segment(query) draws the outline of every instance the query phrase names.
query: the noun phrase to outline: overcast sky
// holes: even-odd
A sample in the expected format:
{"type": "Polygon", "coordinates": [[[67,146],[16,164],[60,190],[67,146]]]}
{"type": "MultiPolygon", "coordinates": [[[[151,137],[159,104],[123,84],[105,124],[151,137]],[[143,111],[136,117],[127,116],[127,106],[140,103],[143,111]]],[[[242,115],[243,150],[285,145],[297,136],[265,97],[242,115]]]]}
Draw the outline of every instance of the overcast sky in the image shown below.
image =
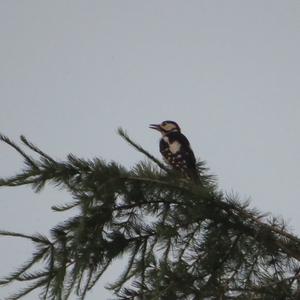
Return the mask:
{"type": "MultiPolygon", "coordinates": [[[[207,161],[212,173],[216,174],[221,188],[225,191],[239,193],[242,199],[252,198],[251,206],[284,218],[295,233],[300,234],[300,187],[299,180],[300,158],[300,74],[300,0],[177,1],[173,0],[161,1],[60,1],[0,1],[0,132],[16,140],[23,134],[55,158],[64,159],[69,152],[84,158],[102,157],[108,160],[116,160],[129,168],[144,157],[128,146],[115,132],[119,125],[128,130],[129,135],[158,157],[158,134],[148,128],[148,124],[170,119],[178,122],[189,139],[197,157],[207,161]]],[[[0,228],[28,233],[40,232],[47,233],[49,229],[65,216],[50,211],[51,205],[70,201],[70,196],[49,186],[40,194],[35,194],[28,188],[0,189],[0,228]]],[[[12,271],[30,255],[32,247],[31,243],[0,237],[0,277],[12,271]]],[[[20,158],[6,145],[0,144],[0,176],[14,175],[22,166],[20,158]]],[[[102,287],[119,270],[116,266],[88,296],[87,300],[108,299],[109,295],[102,287]]],[[[22,299],[31,300],[37,298],[36,294],[22,299]]],[[[0,288],[0,299],[5,295],[0,288]]]]}

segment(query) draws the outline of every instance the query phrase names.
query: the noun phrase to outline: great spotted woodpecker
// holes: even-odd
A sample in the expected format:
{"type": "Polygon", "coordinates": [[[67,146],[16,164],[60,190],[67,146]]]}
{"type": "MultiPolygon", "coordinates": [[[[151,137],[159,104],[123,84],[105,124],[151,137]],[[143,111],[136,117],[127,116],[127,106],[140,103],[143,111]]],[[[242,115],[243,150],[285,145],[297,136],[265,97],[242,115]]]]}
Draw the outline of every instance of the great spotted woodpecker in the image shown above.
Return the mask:
{"type": "Polygon", "coordinates": [[[198,178],[198,174],[196,166],[196,160],[193,152],[191,148],[188,140],[181,132],[181,130],[177,123],[172,121],[165,121],[160,124],[151,124],[150,127],[152,129],[158,130],[162,135],[159,146],[161,154],[168,164],[172,166],[176,170],[181,172],[194,180],[198,178]]]}

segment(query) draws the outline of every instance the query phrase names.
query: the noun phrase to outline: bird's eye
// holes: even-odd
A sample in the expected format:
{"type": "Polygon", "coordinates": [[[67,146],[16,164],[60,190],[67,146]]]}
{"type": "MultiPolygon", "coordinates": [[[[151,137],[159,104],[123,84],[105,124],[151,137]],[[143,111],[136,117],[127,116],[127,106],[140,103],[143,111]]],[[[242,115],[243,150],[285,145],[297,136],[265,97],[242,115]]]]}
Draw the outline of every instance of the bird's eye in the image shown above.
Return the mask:
{"type": "Polygon", "coordinates": [[[162,125],[165,126],[166,124],[165,120],[163,123],[162,121],[162,125]]]}

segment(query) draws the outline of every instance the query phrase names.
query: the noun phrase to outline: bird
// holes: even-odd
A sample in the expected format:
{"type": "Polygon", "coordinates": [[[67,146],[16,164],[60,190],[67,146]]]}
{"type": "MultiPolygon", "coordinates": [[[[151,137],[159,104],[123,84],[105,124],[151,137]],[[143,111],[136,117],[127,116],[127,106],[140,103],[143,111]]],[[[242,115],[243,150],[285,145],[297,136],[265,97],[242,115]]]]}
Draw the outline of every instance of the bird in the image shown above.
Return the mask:
{"type": "Polygon", "coordinates": [[[162,136],[160,140],[159,147],[160,152],[167,163],[175,170],[179,171],[188,177],[194,180],[197,180],[199,175],[197,170],[196,161],[194,153],[186,136],[181,133],[181,129],[177,123],[173,121],[167,120],[159,124],[150,124],[149,128],[156,130],[160,132],[162,136]]]}

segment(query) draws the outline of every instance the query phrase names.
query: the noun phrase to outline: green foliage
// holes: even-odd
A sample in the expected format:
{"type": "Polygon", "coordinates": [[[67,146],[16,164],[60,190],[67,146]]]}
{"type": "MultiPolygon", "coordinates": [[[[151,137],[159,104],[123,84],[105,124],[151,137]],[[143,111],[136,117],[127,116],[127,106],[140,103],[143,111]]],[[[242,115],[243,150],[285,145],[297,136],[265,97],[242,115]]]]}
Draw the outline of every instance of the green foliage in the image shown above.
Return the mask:
{"type": "Polygon", "coordinates": [[[59,206],[53,206],[53,210],[58,212],[78,208],[72,217],[51,229],[49,237],[0,231],[1,236],[12,236],[31,240],[35,246],[35,250],[31,258],[16,271],[1,280],[0,285],[14,284],[16,282],[26,282],[26,287],[5,299],[19,299],[37,288],[41,289],[41,299],[68,299],[75,294],[81,299],[93,288],[115,259],[122,257],[127,260],[127,266],[117,280],[108,286],[114,293],[117,299],[155,299],[159,300],[176,299],[296,299],[300,296],[299,274],[300,270],[300,239],[286,231],[284,223],[274,219],[268,219],[255,210],[251,210],[248,203],[240,203],[235,195],[226,195],[218,190],[214,177],[210,176],[203,162],[198,162],[199,182],[194,182],[171,170],[130,139],[124,131],[119,128],[119,134],[136,149],[146,155],[148,159],[129,170],[114,162],[106,162],[97,158],[85,161],[70,154],[65,161],[56,161],[22,136],[20,141],[39,158],[34,159],[13,142],[4,136],[0,136],[1,140],[16,150],[24,158],[25,168],[18,174],[6,179],[0,179],[0,187],[29,185],[38,193],[45,185],[50,183],[65,189],[72,195],[73,201],[59,206]]]}

